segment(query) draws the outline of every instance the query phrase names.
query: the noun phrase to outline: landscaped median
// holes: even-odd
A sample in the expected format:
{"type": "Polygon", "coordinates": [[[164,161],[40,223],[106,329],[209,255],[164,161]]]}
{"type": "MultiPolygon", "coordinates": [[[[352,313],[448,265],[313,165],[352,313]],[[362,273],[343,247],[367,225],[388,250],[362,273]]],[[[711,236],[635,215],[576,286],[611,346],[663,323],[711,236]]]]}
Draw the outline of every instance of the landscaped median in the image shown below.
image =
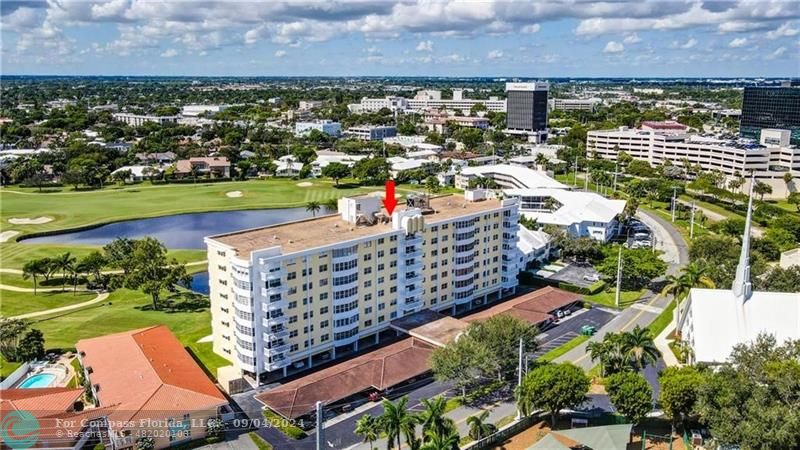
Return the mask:
{"type": "Polygon", "coordinates": [[[268,408],[263,408],[263,415],[267,422],[274,428],[280,431],[292,439],[301,439],[306,437],[307,435],[303,430],[295,425],[289,420],[282,417],[268,408]]]}

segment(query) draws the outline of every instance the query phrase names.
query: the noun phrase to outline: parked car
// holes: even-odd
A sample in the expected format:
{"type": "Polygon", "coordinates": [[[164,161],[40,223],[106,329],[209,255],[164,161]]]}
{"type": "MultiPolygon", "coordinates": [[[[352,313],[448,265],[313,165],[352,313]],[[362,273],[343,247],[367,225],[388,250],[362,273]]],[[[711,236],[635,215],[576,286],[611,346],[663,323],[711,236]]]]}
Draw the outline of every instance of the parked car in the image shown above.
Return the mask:
{"type": "Polygon", "coordinates": [[[599,278],[599,274],[587,274],[582,277],[584,281],[588,281],[592,282],[599,281],[600,277],[599,278]]]}

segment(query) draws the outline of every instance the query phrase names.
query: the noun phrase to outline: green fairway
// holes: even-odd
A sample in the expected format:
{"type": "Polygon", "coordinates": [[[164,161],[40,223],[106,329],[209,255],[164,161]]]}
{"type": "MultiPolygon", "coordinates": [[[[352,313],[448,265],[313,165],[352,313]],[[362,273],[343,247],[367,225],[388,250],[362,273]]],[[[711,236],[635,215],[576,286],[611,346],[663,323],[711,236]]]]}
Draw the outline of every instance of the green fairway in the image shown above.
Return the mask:
{"type": "Polygon", "coordinates": [[[64,292],[39,292],[35,295],[29,292],[17,292],[5,290],[0,290],[0,316],[9,317],[66,306],[91,300],[96,297],[97,293],[91,292],[79,291],[74,295],[70,288],[64,292]]]}
{"type": "MultiPolygon", "coordinates": [[[[53,257],[68,252],[79,259],[100,248],[91,246],[76,246],[53,244],[34,244],[12,243],[4,243],[0,245],[0,267],[4,268],[21,269],[24,264],[30,260],[48,257],[53,257]]],[[[203,261],[206,256],[205,250],[194,249],[196,250],[170,250],[169,255],[183,262],[203,261]]]]}
{"type": "Polygon", "coordinates": [[[55,315],[31,319],[31,327],[39,329],[45,334],[46,348],[74,348],[77,340],[160,324],[166,324],[180,340],[195,353],[212,374],[216,374],[216,368],[231,364],[212,352],[210,343],[196,343],[200,338],[211,334],[211,321],[207,298],[201,296],[179,297],[172,306],[165,305],[162,310],[153,311],[150,298],[140,292],[122,289],[112,293],[108,300],[85,308],[55,315]]]}

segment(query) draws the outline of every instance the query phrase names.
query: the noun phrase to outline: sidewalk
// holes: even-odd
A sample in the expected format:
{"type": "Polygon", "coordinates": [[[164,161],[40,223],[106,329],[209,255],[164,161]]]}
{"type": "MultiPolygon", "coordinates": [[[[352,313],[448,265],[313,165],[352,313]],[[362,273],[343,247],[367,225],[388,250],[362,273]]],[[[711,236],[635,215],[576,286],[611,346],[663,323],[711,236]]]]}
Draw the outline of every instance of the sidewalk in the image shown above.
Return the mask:
{"type": "Polygon", "coordinates": [[[683,366],[677,359],[675,355],[669,347],[667,337],[675,328],[675,322],[673,317],[672,322],[655,338],[654,342],[662,355],[662,358],[668,367],[675,366],[683,366]]]}

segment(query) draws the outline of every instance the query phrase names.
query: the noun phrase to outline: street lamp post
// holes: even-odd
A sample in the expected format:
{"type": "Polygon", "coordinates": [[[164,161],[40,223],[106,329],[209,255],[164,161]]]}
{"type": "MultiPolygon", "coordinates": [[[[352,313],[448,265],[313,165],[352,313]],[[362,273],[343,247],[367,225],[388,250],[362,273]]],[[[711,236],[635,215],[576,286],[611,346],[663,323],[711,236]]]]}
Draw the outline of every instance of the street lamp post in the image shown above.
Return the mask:
{"type": "Polygon", "coordinates": [[[671,215],[671,220],[674,224],[675,220],[676,198],[676,188],[674,185],[673,190],[672,202],[671,215]]]}
{"type": "Polygon", "coordinates": [[[691,209],[690,230],[690,240],[693,239],[694,222],[695,216],[695,202],[693,201],[691,205],[691,209]]]}
{"type": "Polygon", "coordinates": [[[617,279],[616,283],[615,304],[618,309],[620,305],[621,288],[622,260],[622,246],[620,246],[618,257],[617,279]]]}

